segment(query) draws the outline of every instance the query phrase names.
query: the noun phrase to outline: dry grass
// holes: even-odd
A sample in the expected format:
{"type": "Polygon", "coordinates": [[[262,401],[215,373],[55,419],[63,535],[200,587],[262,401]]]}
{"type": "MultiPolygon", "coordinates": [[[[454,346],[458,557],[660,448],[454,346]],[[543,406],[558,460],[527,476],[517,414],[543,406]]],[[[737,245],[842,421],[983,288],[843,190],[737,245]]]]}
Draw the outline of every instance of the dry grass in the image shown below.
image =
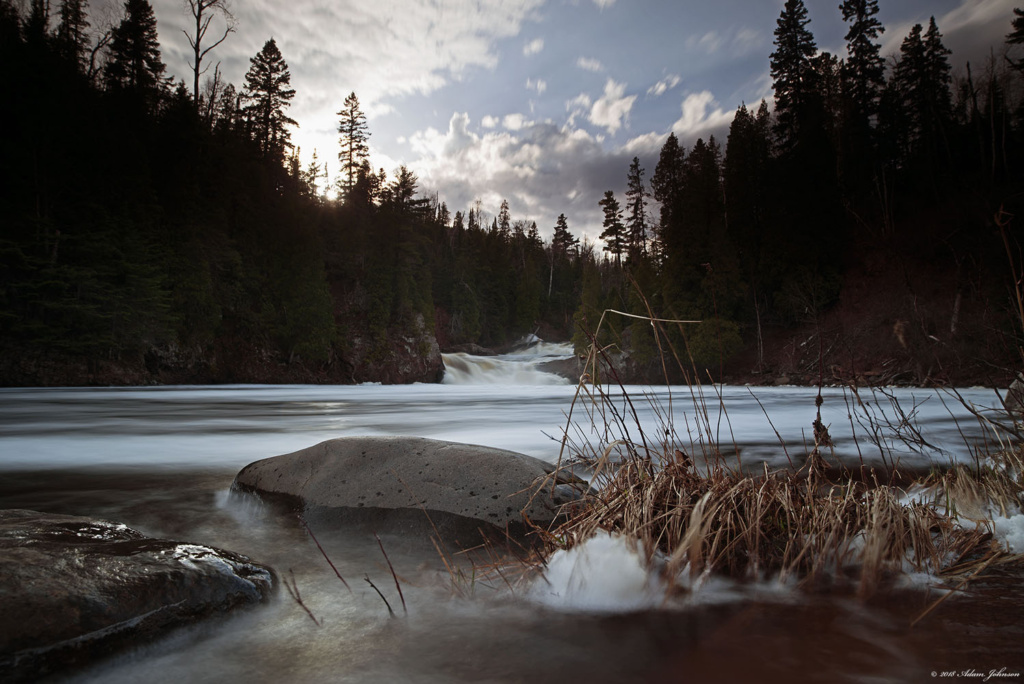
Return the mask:
{"type": "MultiPolygon", "coordinates": [[[[1011,563],[1024,568],[1024,556],[1011,554],[996,542],[984,524],[976,526],[968,521],[1019,511],[1024,503],[1021,450],[999,452],[985,465],[954,468],[907,490],[886,482],[886,473],[865,472],[859,478],[830,476],[824,462],[833,445],[820,420],[820,392],[812,451],[802,467],[752,474],[744,472],[738,457],[727,459],[710,436],[714,433],[704,396],[705,386],[694,383],[685,391],[702,438],[681,447],[672,423],[673,407],[653,406],[661,424],[652,438],[646,432],[624,387],[615,400],[597,378],[618,380],[595,331],[586,369],[569,412],[559,461],[588,463],[601,490],[582,507],[577,506],[567,521],[543,533],[548,553],[573,547],[603,530],[635,539],[649,561],[677,591],[692,583],[681,580],[716,573],[743,581],[766,578],[795,579],[804,589],[853,591],[865,599],[906,572],[926,572],[955,582],[974,578],[991,565],[1011,563]],[[574,426],[573,415],[585,414],[592,424],[588,431],[574,426]]],[[[649,315],[662,359],[672,359],[685,374],[691,369],[667,343],[661,320],[649,315]]]]}

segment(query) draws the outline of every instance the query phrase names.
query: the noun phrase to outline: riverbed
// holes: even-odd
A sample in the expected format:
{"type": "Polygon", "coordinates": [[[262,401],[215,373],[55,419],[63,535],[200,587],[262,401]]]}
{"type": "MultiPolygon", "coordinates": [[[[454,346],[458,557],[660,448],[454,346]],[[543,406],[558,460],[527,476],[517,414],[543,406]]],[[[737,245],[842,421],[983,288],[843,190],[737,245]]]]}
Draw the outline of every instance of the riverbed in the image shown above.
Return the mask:
{"type": "MultiPolygon", "coordinates": [[[[441,385],[286,386],[0,389],[0,507],[105,517],[125,523],[147,534],[228,548],[269,564],[294,581],[319,625],[283,590],[268,605],[184,631],[75,675],[73,682],[333,682],[928,681],[933,670],[1024,671],[1023,595],[1018,585],[994,580],[969,596],[955,597],[912,630],[909,622],[940,595],[935,589],[907,589],[864,604],[844,596],[807,596],[769,581],[752,588],[711,583],[689,597],[642,609],[588,608],[532,599],[527,584],[516,577],[482,579],[464,562],[467,576],[454,581],[430,540],[381,535],[404,592],[400,597],[371,530],[322,529],[317,536],[352,589],[343,587],[300,524],[228,492],[235,473],[247,463],[345,435],[411,435],[501,447],[556,462],[644,428],[653,449],[668,436],[687,453],[706,454],[714,443],[725,462],[753,470],[800,465],[811,445],[817,389],[732,387],[611,389],[604,414],[572,384],[537,372],[535,363],[560,351],[549,349],[500,358],[459,357],[462,374],[441,385]],[[379,588],[397,616],[393,618],[370,582],[379,588]]],[[[903,389],[876,392],[825,387],[821,412],[836,447],[831,457],[850,465],[931,467],[972,460],[993,442],[993,432],[963,402],[985,416],[997,416],[998,394],[980,388],[949,392],[903,389]]],[[[593,569],[595,586],[622,569],[620,558],[593,569]]]]}

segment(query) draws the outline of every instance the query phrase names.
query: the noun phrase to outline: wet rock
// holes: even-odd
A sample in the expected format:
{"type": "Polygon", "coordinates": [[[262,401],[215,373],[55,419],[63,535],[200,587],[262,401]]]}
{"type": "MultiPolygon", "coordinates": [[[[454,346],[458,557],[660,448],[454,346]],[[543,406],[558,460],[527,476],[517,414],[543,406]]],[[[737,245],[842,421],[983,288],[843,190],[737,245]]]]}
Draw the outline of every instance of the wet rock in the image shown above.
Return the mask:
{"type": "Polygon", "coordinates": [[[1014,380],[1010,385],[1004,401],[1004,405],[1007,411],[1012,414],[1018,416],[1024,415],[1024,375],[1018,374],[1014,380]]]}
{"type": "Polygon", "coordinates": [[[498,353],[494,350],[483,347],[474,343],[465,343],[467,344],[451,345],[445,351],[445,353],[462,353],[477,356],[493,356],[498,353]]]}
{"type": "Polygon", "coordinates": [[[357,437],[330,440],[294,453],[257,461],[245,467],[237,476],[232,488],[285,503],[310,518],[325,518],[348,524],[366,524],[377,530],[427,532],[437,531],[445,540],[467,545],[479,543],[481,532],[485,537],[507,531],[515,539],[525,539],[532,528],[529,523],[545,527],[557,518],[563,505],[577,501],[588,489],[586,482],[564,471],[553,476],[553,465],[519,453],[486,447],[411,437],[357,437]]]}
{"type": "Polygon", "coordinates": [[[203,618],[266,599],[274,586],[272,571],[238,554],[199,545],[149,538],[124,525],[82,517],[49,514],[23,510],[0,510],[0,681],[27,681],[101,658],[113,652],[151,640],[173,628],[192,624],[203,618]]]}

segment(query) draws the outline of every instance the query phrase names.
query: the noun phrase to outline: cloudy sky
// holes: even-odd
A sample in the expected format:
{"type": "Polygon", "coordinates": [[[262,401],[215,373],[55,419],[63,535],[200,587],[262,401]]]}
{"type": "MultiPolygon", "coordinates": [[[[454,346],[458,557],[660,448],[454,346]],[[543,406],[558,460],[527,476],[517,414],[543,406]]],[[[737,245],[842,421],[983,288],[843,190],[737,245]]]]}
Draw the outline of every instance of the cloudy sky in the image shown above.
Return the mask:
{"type": "MultiPolygon", "coordinates": [[[[606,189],[623,192],[629,161],[638,155],[649,181],[666,135],[673,130],[687,148],[699,136],[717,135],[723,141],[734,111],[742,101],[755,106],[770,95],[769,56],[782,0],[310,0],[234,0],[237,31],[211,55],[229,81],[241,87],[251,57],[273,36],[289,65],[297,94],[289,113],[301,125],[292,135],[307,161],[315,148],[321,160],[328,159],[332,176],[338,168],[337,113],[347,93],[355,91],[368,118],[372,165],[389,171],[404,163],[419,175],[421,192],[438,193],[453,213],[478,201],[491,216],[506,197],[514,219],[535,220],[544,235],[549,235],[559,213],[565,213],[574,233],[600,233],[599,200],[606,189]]],[[[999,57],[1016,0],[880,0],[886,53],[894,53],[912,25],[935,16],[957,66],[969,59],[979,69],[993,50],[999,57]]],[[[191,84],[185,28],[189,19],[184,0],[152,0],[159,24],[161,47],[169,72],[191,84]]],[[[838,10],[839,0],[805,0],[818,47],[843,56],[846,27],[838,10]]]]}

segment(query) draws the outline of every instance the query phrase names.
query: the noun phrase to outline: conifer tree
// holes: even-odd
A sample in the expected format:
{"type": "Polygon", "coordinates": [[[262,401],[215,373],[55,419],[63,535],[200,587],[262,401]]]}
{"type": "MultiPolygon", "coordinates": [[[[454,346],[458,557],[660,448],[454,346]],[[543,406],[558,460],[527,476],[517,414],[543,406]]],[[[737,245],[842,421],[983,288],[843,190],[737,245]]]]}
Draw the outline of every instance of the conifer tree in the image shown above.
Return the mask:
{"type": "Polygon", "coordinates": [[[683,226],[683,211],[681,205],[685,183],[684,176],[686,151],[680,146],[674,133],[670,133],[662,149],[651,183],[653,197],[660,203],[659,251],[664,258],[670,253],[678,253],[681,249],[683,226]]]}
{"type": "Polygon", "coordinates": [[[892,114],[895,120],[891,127],[899,138],[899,146],[904,156],[918,156],[924,164],[931,166],[937,162],[938,150],[951,117],[950,68],[948,61],[949,51],[944,45],[933,17],[926,33],[920,24],[915,25],[902,43],[899,58],[890,87],[890,96],[897,111],[892,114]]]}
{"type": "Polygon", "coordinates": [[[505,240],[511,239],[511,225],[509,205],[506,199],[503,199],[499,209],[499,213],[495,220],[495,224],[494,228],[495,232],[505,240]]]}
{"type": "Polygon", "coordinates": [[[579,240],[573,236],[568,227],[566,218],[563,212],[557,219],[551,245],[552,250],[556,258],[559,258],[570,255],[579,243],[579,240]]]}
{"type": "Polygon", "coordinates": [[[612,190],[607,190],[599,204],[604,211],[603,231],[599,237],[605,242],[604,250],[610,253],[615,257],[616,265],[621,267],[621,257],[626,248],[625,228],[622,223],[622,214],[619,203],[615,197],[612,190]]]}
{"type": "Polygon", "coordinates": [[[396,175],[389,188],[388,197],[393,208],[399,213],[405,213],[413,210],[418,206],[415,197],[418,181],[418,177],[404,165],[397,170],[396,175]]]}
{"type": "Polygon", "coordinates": [[[62,0],[59,11],[59,21],[55,38],[58,51],[67,59],[75,62],[83,71],[86,66],[86,56],[88,48],[88,39],[86,32],[90,25],[86,16],[86,0],[62,0]]]}
{"type": "Polygon", "coordinates": [[[49,0],[31,0],[29,15],[24,25],[25,35],[29,42],[41,42],[46,40],[49,28],[50,14],[50,7],[49,0]]]}
{"type": "MultiPolygon", "coordinates": [[[[1018,8],[1013,9],[1014,17],[1012,20],[1012,31],[1007,35],[1006,40],[1007,44],[1012,45],[1019,45],[1024,44],[1024,10],[1018,8]]],[[[1015,60],[1008,57],[1009,62],[1013,68],[1019,71],[1024,71],[1024,59],[1015,60]]]]}
{"type": "Polygon", "coordinates": [[[629,257],[634,260],[646,257],[648,233],[646,218],[646,211],[648,192],[645,187],[643,179],[644,171],[640,166],[638,157],[634,157],[627,175],[627,186],[626,197],[628,214],[626,218],[626,223],[629,257]]]}
{"type": "Polygon", "coordinates": [[[146,0],[125,0],[123,19],[112,32],[110,46],[110,59],[105,70],[108,87],[140,92],[155,92],[163,87],[165,66],[162,61],[159,46],[156,19],[151,4],[146,0]]]}
{"type": "Polygon", "coordinates": [[[810,22],[803,0],[787,0],[778,20],[774,34],[776,50],[770,55],[770,65],[776,104],[776,132],[780,146],[785,151],[795,145],[813,92],[812,66],[811,61],[817,50],[814,38],[807,26],[810,22]]]}
{"type": "Polygon", "coordinates": [[[353,92],[345,99],[343,107],[337,114],[340,118],[338,128],[340,149],[339,154],[339,162],[341,166],[341,173],[339,177],[339,188],[343,198],[347,198],[353,187],[359,168],[369,159],[368,148],[368,140],[370,136],[365,114],[361,111],[357,95],[353,92]]]}
{"type": "Polygon", "coordinates": [[[878,110],[878,103],[885,81],[885,64],[880,52],[879,35],[885,32],[881,23],[875,16],[878,12],[878,0],[845,0],[840,7],[844,21],[850,22],[850,27],[845,37],[847,43],[848,57],[843,66],[843,76],[851,100],[860,120],[865,124],[878,110]]]}
{"type": "Polygon", "coordinates": [[[245,77],[245,85],[242,96],[245,104],[242,111],[246,116],[251,133],[265,158],[282,157],[285,149],[291,147],[289,125],[298,126],[296,122],[285,114],[285,108],[289,106],[296,92],[290,88],[290,71],[273,38],[267,41],[259,53],[250,60],[251,65],[245,77]]]}

